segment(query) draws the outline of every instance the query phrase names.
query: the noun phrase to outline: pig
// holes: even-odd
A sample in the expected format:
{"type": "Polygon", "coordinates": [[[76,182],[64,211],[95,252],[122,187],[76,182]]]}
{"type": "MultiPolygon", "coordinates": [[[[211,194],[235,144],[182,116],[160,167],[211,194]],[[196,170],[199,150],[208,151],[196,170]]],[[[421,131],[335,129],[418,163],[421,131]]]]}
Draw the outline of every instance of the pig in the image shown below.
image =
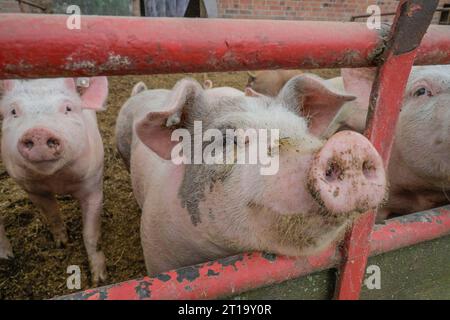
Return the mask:
{"type": "MultiPolygon", "coordinates": [[[[120,154],[128,158],[134,195],[141,209],[141,238],[147,270],[150,276],[171,269],[194,264],[247,251],[258,250],[292,256],[303,256],[318,252],[339,239],[354,219],[367,210],[376,208],[383,202],[386,192],[386,179],[381,158],[369,141],[361,134],[345,130],[324,141],[312,133],[330,121],[342,104],[355,97],[330,90],[318,76],[300,75],[290,80],[277,97],[254,96],[210,96],[195,79],[185,78],[176,83],[172,90],[148,90],[132,97],[123,105],[116,123],[116,137],[120,154]],[[263,164],[211,163],[203,159],[200,163],[176,162],[171,154],[178,145],[171,137],[178,129],[187,130],[195,142],[199,121],[202,125],[202,135],[209,129],[217,129],[219,136],[211,144],[235,150],[238,157],[249,150],[246,138],[237,133],[239,129],[279,129],[279,136],[274,145],[261,150],[272,158],[279,157],[279,168],[271,174],[260,174],[263,164]],[[226,129],[236,133],[235,139],[226,136],[221,139],[226,129]],[[316,114],[311,111],[320,106],[316,114]],[[307,118],[304,113],[315,116],[307,118]]],[[[200,147],[204,152],[209,145],[200,143],[200,147]]],[[[181,143],[192,141],[189,137],[181,143]]],[[[190,161],[188,154],[182,154],[190,161]]]]}
{"type": "Polygon", "coordinates": [[[93,284],[106,279],[105,255],[97,246],[100,235],[100,216],[102,212],[103,192],[103,145],[97,124],[96,111],[102,110],[108,94],[108,83],[106,77],[93,77],[81,96],[77,92],[74,78],[23,80],[3,80],[3,97],[0,103],[0,111],[3,119],[2,128],[1,153],[4,165],[9,175],[25,190],[33,204],[40,209],[57,245],[62,246],[68,242],[67,232],[55,199],[56,194],[71,195],[79,201],[82,212],[83,230],[83,238],[88,256],[93,284]]]}
{"type": "Polygon", "coordinates": [[[246,87],[250,88],[259,93],[268,96],[275,97],[280,91],[286,83],[289,80],[293,77],[302,73],[302,71],[296,70],[284,70],[280,69],[278,70],[270,70],[258,71],[254,73],[248,71],[248,81],[246,87]]]}
{"type": "MultiPolygon", "coordinates": [[[[449,107],[450,99],[450,65],[437,65],[435,66],[414,66],[408,80],[396,129],[393,147],[387,172],[390,185],[389,199],[384,208],[379,212],[378,220],[382,221],[391,214],[406,214],[429,209],[450,203],[450,111],[449,107]]],[[[357,99],[348,104],[344,105],[324,133],[324,137],[331,136],[337,131],[351,129],[362,132],[365,126],[370,94],[376,70],[372,68],[362,68],[358,69],[342,69],[342,76],[336,83],[340,82],[350,94],[356,95],[357,99]]]]}

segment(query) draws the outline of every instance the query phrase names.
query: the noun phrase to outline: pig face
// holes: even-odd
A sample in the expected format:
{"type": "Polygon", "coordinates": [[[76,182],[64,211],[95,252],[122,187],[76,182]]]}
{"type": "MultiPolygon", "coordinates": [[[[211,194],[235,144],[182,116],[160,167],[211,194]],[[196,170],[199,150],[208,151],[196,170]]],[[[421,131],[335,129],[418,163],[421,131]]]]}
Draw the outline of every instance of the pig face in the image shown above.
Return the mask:
{"type": "Polygon", "coordinates": [[[74,161],[83,155],[89,142],[86,127],[86,109],[100,110],[107,94],[107,79],[102,77],[92,79],[90,86],[81,97],[77,92],[73,79],[43,79],[22,81],[18,80],[5,80],[3,84],[4,94],[0,104],[0,111],[3,119],[2,130],[2,154],[5,164],[12,163],[26,170],[49,176],[74,161]]]}
{"type": "Polygon", "coordinates": [[[413,170],[421,176],[435,181],[450,187],[450,66],[428,66],[413,68],[405,93],[403,105],[400,115],[396,135],[396,147],[413,170]]]}
{"type": "MultiPolygon", "coordinates": [[[[450,186],[450,164],[448,160],[450,156],[450,65],[438,65],[437,66],[413,67],[408,82],[403,99],[402,107],[396,129],[396,134],[394,150],[404,161],[403,162],[413,173],[421,178],[436,184],[440,188],[450,186]]],[[[367,110],[370,93],[375,76],[375,68],[361,68],[359,69],[342,69],[342,73],[346,91],[357,96],[357,105],[367,110]]]]}
{"type": "MultiPolygon", "coordinates": [[[[175,142],[171,141],[171,136],[175,129],[183,128],[190,132],[191,142],[195,141],[196,133],[195,124],[201,121],[203,134],[209,129],[215,129],[220,133],[230,130],[234,132],[250,129],[277,130],[278,135],[273,144],[269,144],[262,152],[272,158],[279,157],[279,169],[268,175],[261,174],[263,163],[251,164],[224,163],[209,164],[204,161],[197,164],[184,164],[182,182],[177,192],[183,207],[187,209],[194,225],[224,213],[238,224],[240,220],[261,219],[283,216],[301,220],[312,215],[320,215],[334,222],[347,219],[355,212],[361,212],[377,206],[384,199],[386,183],[381,159],[370,143],[361,135],[351,132],[343,132],[326,142],[319,139],[312,132],[331,119],[342,104],[354,98],[332,90],[323,84],[323,80],[312,75],[303,75],[291,79],[276,98],[259,97],[231,97],[205,98],[205,92],[195,80],[184,79],[177,83],[166,101],[162,112],[151,112],[136,125],[136,132],[142,142],[163,159],[170,161],[175,142]]],[[[237,144],[237,140],[247,141],[237,133],[237,139],[230,139],[225,135],[219,141],[235,150],[237,155],[250,152],[249,143],[237,144]]],[[[202,151],[206,146],[202,140],[202,151]]]]}

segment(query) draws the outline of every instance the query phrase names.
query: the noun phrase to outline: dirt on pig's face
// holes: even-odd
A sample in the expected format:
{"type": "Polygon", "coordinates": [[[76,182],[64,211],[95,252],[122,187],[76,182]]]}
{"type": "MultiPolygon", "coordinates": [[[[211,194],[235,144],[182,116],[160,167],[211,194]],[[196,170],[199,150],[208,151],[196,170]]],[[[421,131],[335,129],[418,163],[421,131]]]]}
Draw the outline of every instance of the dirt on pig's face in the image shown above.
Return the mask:
{"type": "Polygon", "coordinates": [[[397,127],[396,140],[396,147],[399,151],[404,161],[417,175],[442,187],[450,187],[450,66],[428,66],[426,67],[415,67],[412,72],[404,98],[404,102],[397,127]]]}
{"type": "MultiPolygon", "coordinates": [[[[249,219],[244,215],[266,214],[276,216],[300,217],[302,221],[306,216],[315,214],[327,218],[329,223],[334,220],[338,223],[352,215],[356,211],[365,211],[370,204],[368,203],[348,212],[330,212],[317,191],[309,186],[313,183],[310,175],[311,163],[325,142],[308,133],[306,120],[278,104],[274,104],[270,99],[254,98],[238,98],[234,99],[222,99],[206,113],[199,113],[196,118],[203,117],[203,132],[212,128],[217,129],[224,134],[223,138],[224,150],[231,145],[230,150],[235,151],[233,161],[227,164],[187,164],[179,193],[182,204],[190,214],[192,223],[196,225],[207,220],[215,219],[219,211],[226,212],[229,217],[236,217],[236,219],[249,219]],[[267,174],[261,174],[261,169],[268,166],[259,162],[252,164],[248,162],[251,149],[248,139],[242,138],[243,144],[238,144],[239,134],[237,139],[226,138],[224,128],[236,133],[238,129],[256,129],[269,130],[274,129],[279,132],[274,145],[270,145],[270,141],[264,146],[258,144],[257,148],[266,148],[262,151],[273,160],[271,166],[275,169],[267,174]],[[238,163],[237,159],[245,154],[247,163],[238,163]]],[[[346,161],[356,161],[350,156],[346,161]]],[[[352,174],[346,169],[345,174],[352,174]]],[[[205,151],[205,143],[202,150],[205,151]]],[[[196,120],[191,119],[190,123],[196,120]]]]}
{"type": "Polygon", "coordinates": [[[235,151],[234,162],[227,164],[194,164],[186,165],[184,177],[178,193],[182,206],[186,208],[192,224],[196,226],[210,226],[202,230],[208,230],[217,243],[223,242],[229,247],[234,247],[240,251],[245,244],[247,235],[239,234],[245,226],[255,226],[248,234],[249,249],[255,242],[261,245],[260,250],[275,250],[270,246],[266,246],[268,242],[277,243],[279,253],[286,253],[287,248],[295,248],[293,252],[308,247],[316,249],[324,243],[319,235],[349,220],[351,214],[338,216],[329,215],[321,203],[315,200],[307,186],[310,165],[315,153],[322,147],[323,142],[308,133],[306,121],[281,106],[270,106],[268,102],[256,107],[250,97],[245,100],[239,99],[228,100],[233,104],[227,107],[226,99],[222,99],[220,107],[210,113],[214,118],[203,121],[203,132],[212,127],[224,133],[223,128],[234,130],[239,129],[276,129],[280,132],[275,146],[270,146],[269,142],[263,151],[273,159],[278,158],[277,170],[273,174],[261,175],[263,164],[237,163],[238,157],[246,154],[249,160],[250,146],[248,142],[241,145],[236,140],[224,137],[224,145],[230,146],[235,151]],[[230,243],[230,239],[241,239],[235,243],[230,243]],[[255,235],[264,239],[258,240],[252,239],[255,235]]]}

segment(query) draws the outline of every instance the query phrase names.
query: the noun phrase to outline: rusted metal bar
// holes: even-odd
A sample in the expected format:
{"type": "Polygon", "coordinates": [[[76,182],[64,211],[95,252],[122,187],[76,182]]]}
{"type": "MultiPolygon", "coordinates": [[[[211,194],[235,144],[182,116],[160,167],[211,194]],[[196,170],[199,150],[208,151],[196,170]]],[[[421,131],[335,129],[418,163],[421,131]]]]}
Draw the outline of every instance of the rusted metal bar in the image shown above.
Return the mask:
{"type": "MultiPolygon", "coordinates": [[[[0,78],[27,78],[46,77],[172,73],[181,72],[202,72],[288,68],[353,67],[375,66],[377,57],[384,48],[384,42],[376,30],[369,30],[364,23],[258,20],[155,18],[81,16],[81,30],[70,30],[66,27],[67,15],[34,15],[0,14],[0,78]]],[[[432,26],[423,42],[423,49],[419,54],[416,64],[450,63],[450,30],[444,26],[432,26]]]]}
{"type": "MultiPolygon", "coordinates": [[[[357,15],[351,16],[350,21],[355,21],[356,19],[363,18],[367,18],[372,16],[375,14],[364,14],[360,15],[357,15]]],[[[386,13],[382,13],[378,16],[392,16],[396,14],[396,12],[384,12],[386,13]]],[[[434,11],[437,12],[446,12],[450,11],[450,8],[438,8],[434,11]]]]}
{"type": "MultiPolygon", "coordinates": [[[[404,92],[413,63],[417,53],[417,49],[432,19],[433,14],[438,4],[438,0],[404,0],[399,3],[396,15],[387,44],[387,48],[382,58],[383,64],[378,68],[370,99],[366,134],[382,157],[386,166],[388,164],[397,121],[401,106],[404,92]]],[[[375,220],[376,212],[369,212],[357,220],[347,236],[343,252],[344,258],[340,273],[336,295],[337,299],[358,299],[360,294],[361,286],[370,249],[369,245],[370,233],[375,220]]]]}
{"type": "MultiPolygon", "coordinates": [[[[294,258],[262,253],[251,253],[234,256],[215,261],[165,272],[154,277],[147,277],[59,297],[55,299],[164,299],[211,299],[225,297],[306,275],[312,272],[326,269],[337,265],[341,257],[334,247],[330,249],[317,256],[301,258],[294,258]]],[[[447,206],[388,220],[384,225],[376,225],[372,233],[369,250],[371,256],[409,246],[450,234],[450,206],[447,206]]]]}

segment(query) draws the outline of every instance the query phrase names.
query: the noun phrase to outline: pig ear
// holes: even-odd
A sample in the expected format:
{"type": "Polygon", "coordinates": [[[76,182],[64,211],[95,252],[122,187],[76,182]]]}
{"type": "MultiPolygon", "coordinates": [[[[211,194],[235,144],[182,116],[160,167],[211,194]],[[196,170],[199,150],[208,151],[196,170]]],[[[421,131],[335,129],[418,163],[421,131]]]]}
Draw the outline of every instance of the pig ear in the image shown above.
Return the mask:
{"type": "Polygon", "coordinates": [[[140,121],[136,125],[136,132],[141,141],[150,149],[163,159],[170,160],[172,149],[179,141],[171,141],[171,137],[173,130],[183,126],[190,108],[194,106],[201,97],[203,90],[199,83],[191,79],[181,79],[174,87],[163,105],[163,111],[159,112],[150,112],[140,121]]]}
{"type": "Polygon", "coordinates": [[[303,116],[309,118],[309,129],[314,134],[321,134],[327,127],[344,103],[355,99],[356,97],[342,92],[334,88],[323,79],[313,74],[302,74],[289,80],[278,95],[277,100],[280,101],[291,110],[298,113],[303,116]]]}
{"type": "Polygon", "coordinates": [[[84,109],[90,109],[98,111],[105,109],[104,104],[107,98],[108,94],[108,81],[106,77],[103,76],[99,77],[92,77],[89,82],[89,86],[84,92],[81,97],[84,104],[84,109]]]}
{"type": "Polygon", "coordinates": [[[354,95],[357,97],[356,101],[359,106],[363,108],[368,108],[370,95],[373,83],[375,78],[376,72],[376,68],[345,68],[341,70],[341,75],[343,79],[345,91],[349,93],[354,95]]]}
{"type": "Polygon", "coordinates": [[[133,88],[132,91],[131,96],[133,96],[139,93],[147,90],[147,86],[141,81],[142,82],[138,82],[133,88]]]}

